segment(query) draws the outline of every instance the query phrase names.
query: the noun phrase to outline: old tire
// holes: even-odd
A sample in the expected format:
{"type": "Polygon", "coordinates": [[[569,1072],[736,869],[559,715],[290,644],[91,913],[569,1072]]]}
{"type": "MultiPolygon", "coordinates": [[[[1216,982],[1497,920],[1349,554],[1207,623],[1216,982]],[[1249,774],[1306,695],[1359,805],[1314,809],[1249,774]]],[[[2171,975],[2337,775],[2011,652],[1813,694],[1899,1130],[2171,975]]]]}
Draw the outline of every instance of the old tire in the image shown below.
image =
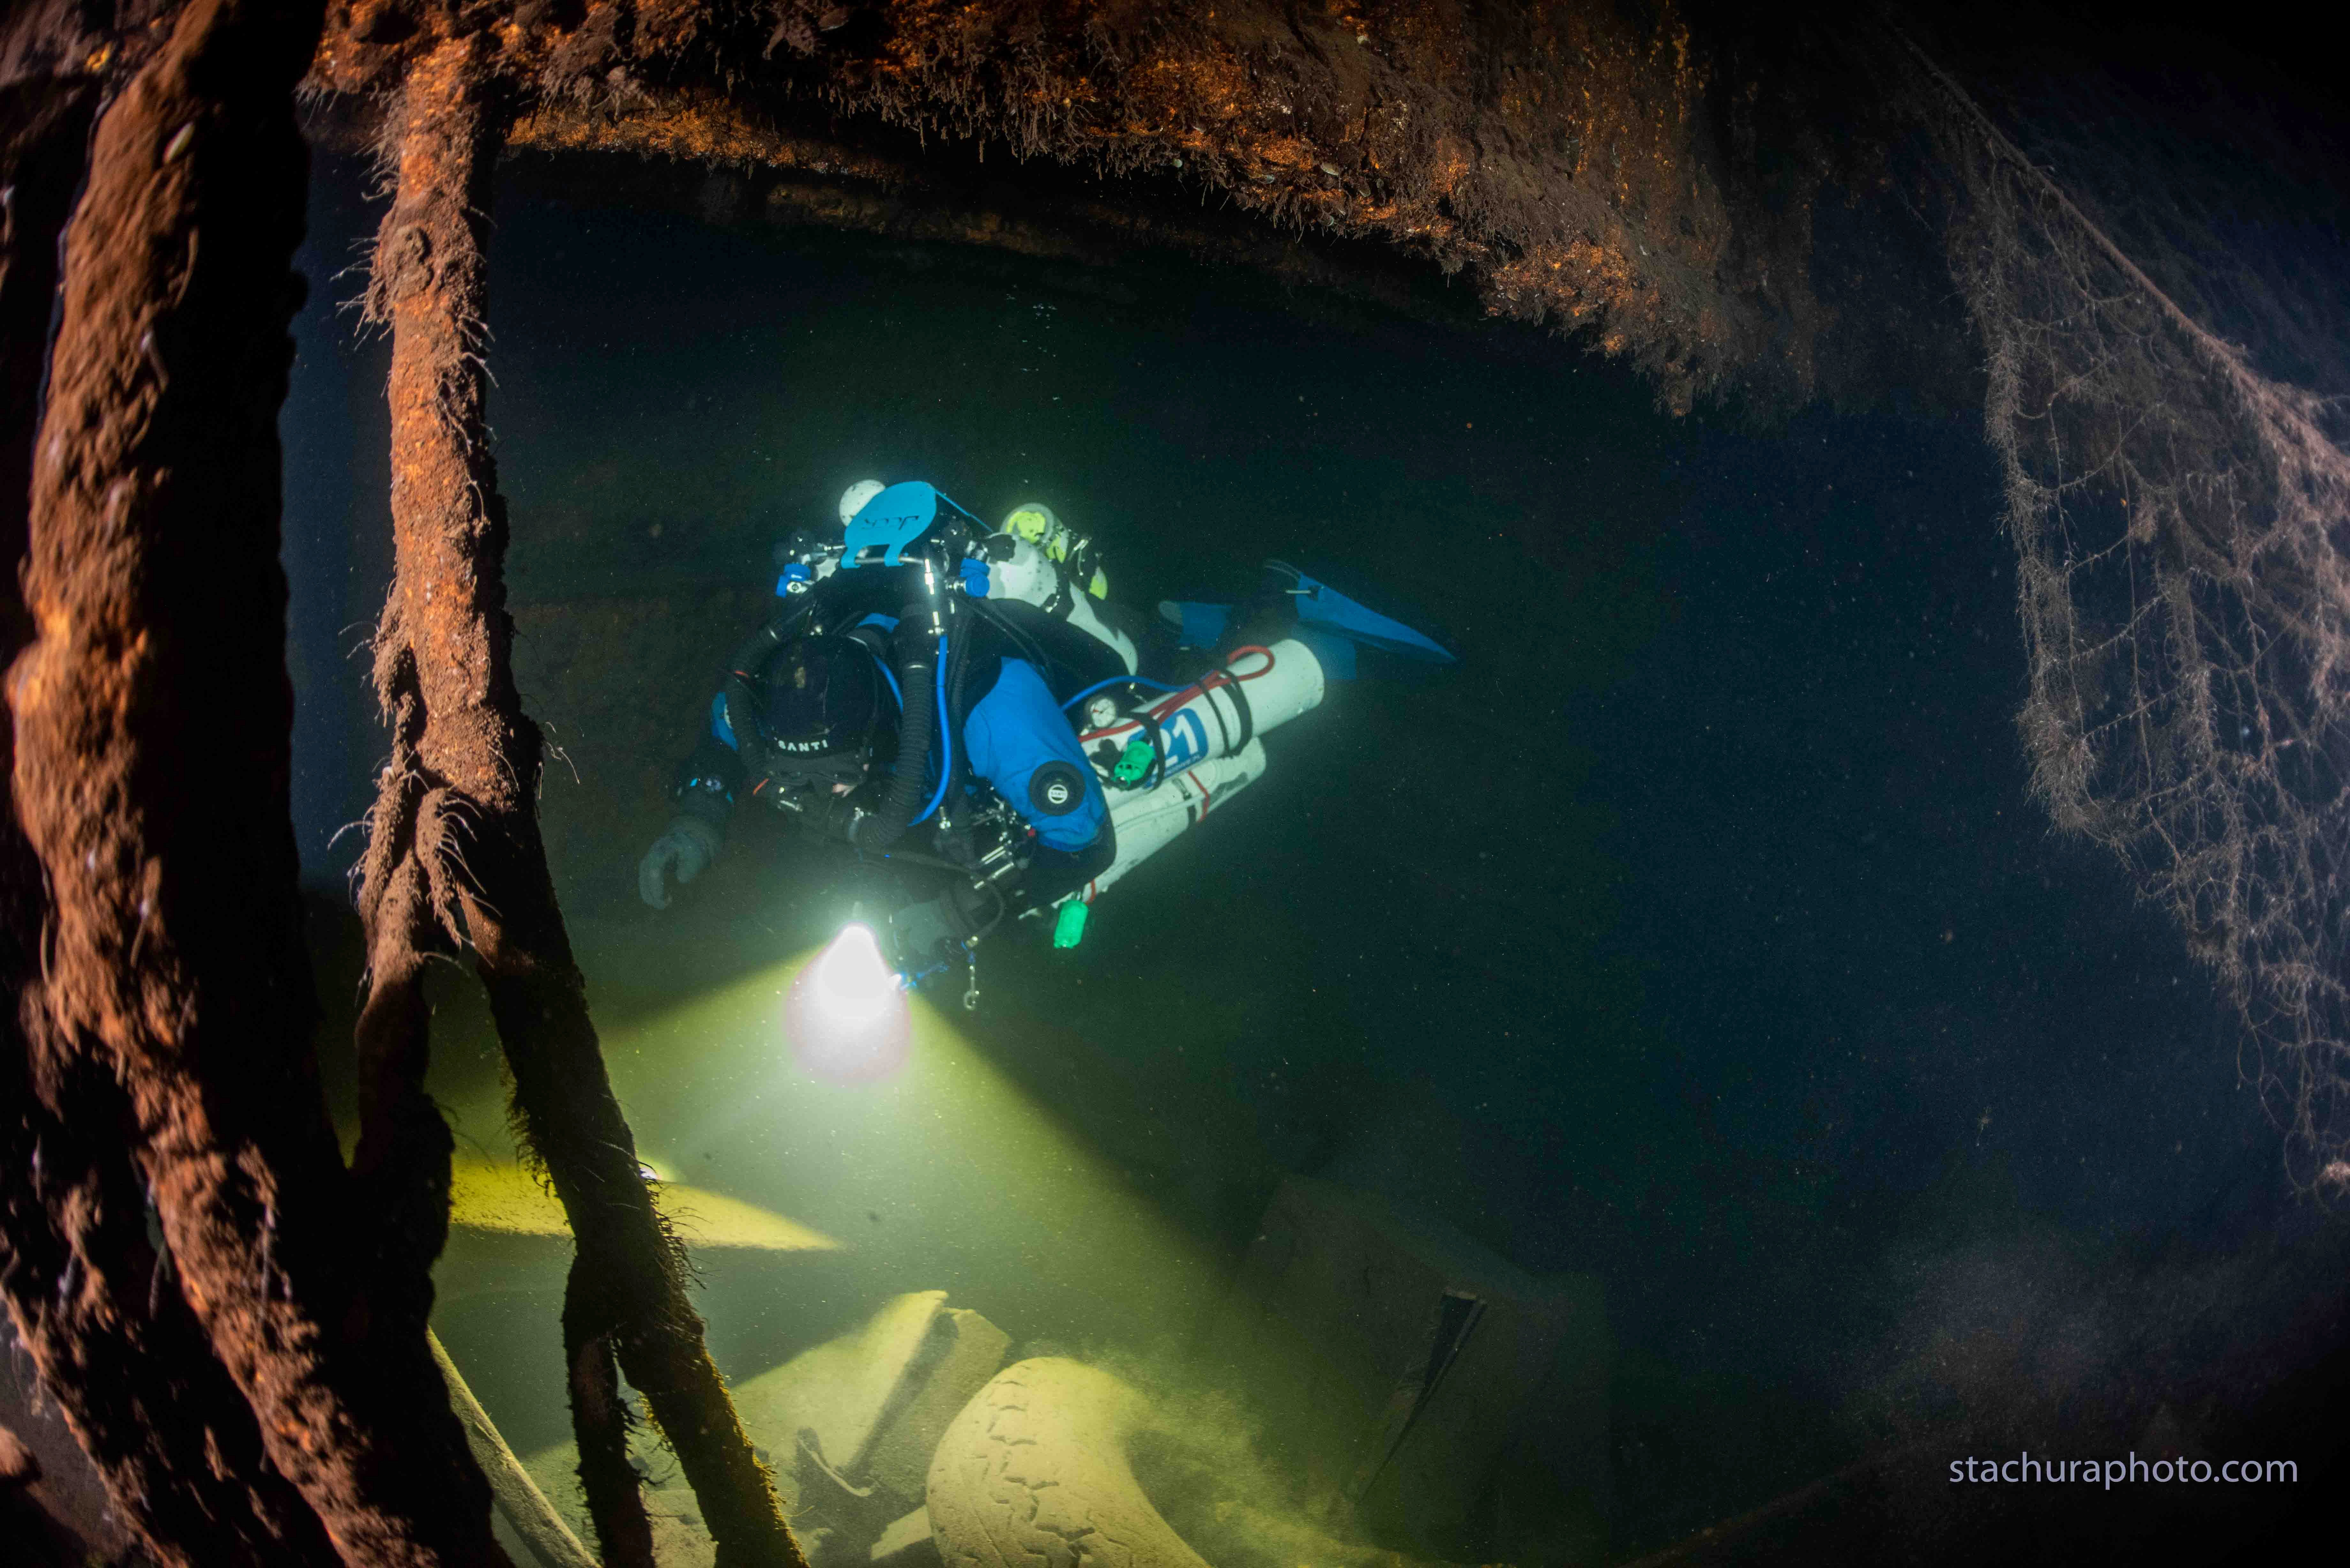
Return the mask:
{"type": "Polygon", "coordinates": [[[1072,1568],[1098,1563],[1122,1568],[1208,1568],[1158,1511],[1133,1474],[1126,1449],[1145,1411],[1140,1395],[1107,1373],[1064,1358],[1036,1358],[1010,1366],[982,1388],[950,1426],[936,1449],[925,1485],[933,1540],[947,1568],[1072,1568]]]}

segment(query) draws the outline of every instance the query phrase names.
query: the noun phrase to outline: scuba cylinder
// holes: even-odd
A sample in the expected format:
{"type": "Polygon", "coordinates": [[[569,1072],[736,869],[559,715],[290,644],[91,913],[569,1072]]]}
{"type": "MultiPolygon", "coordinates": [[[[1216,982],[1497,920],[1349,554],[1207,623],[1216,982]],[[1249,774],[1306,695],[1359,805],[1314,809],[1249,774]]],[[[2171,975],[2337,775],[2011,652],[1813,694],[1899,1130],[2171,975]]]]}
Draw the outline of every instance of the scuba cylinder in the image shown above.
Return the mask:
{"type": "Polygon", "coordinates": [[[1054,944],[1072,948],[1081,938],[1086,920],[1078,910],[1263,774],[1267,762],[1261,736],[1319,705],[1327,688],[1322,667],[1310,648],[1294,639],[1237,649],[1225,666],[1138,711],[1098,723],[1079,738],[1108,792],[1117,855],[1110,865],[1058,904],[1054,944]]]}
{"type": "Polygon", "coordinates": [[[984,555],[987,597],[1026,603],[1074,626],[1107,647],[1131,675],[1139,669],[1139,652],[1131,638],[1103,621],[1083,583],[1072,580],[1066,568],[1055,564],[1036,543],[1008,534],[996,534],[980,543],[984,555]]]}
{"type": "Polygon", "coordinates": [[[1112,797],[1110,816],[1116,836],[1116,856],[1111,863],[1061,905],[1065,910],[1070,902],[1087,903],[1203,818],[1211,808],[1222,806],[1264,772],[1267,758],[1261,741],[1253,738],[1236,753],[1195,763],[1159,788],[1112,797]]]}
{"type": "Polygon", "coordinates": [[[1319,659],[1303,642],[1285,639],[1270,648],[1248,647],[1235,650],[1227,665],[1135,712],[1100,722],[1080,734],[1080,744],[1110,791],[1152,788],[1207,761],[1238,755],[1257,737],[1319,706],[1327,687],[1319,659]]]}

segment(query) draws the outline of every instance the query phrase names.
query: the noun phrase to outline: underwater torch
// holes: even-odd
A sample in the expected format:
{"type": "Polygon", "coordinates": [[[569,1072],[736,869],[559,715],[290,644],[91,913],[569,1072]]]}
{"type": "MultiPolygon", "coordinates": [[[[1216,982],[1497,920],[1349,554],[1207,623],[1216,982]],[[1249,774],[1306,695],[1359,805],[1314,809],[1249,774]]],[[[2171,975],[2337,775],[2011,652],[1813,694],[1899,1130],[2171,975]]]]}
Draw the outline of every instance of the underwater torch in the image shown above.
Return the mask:
{"type": "Polygon", "coordinates": [[[904,985],[882,952],[873,929],[861,922],[851,922],[793,979],[785,1002],[785,1027],[793,1054],[802,1069],[819,1080],[840,1084],[868,1083],[891,1075],[905,1064],[910,1050],[910,1011],[904,985]]]}

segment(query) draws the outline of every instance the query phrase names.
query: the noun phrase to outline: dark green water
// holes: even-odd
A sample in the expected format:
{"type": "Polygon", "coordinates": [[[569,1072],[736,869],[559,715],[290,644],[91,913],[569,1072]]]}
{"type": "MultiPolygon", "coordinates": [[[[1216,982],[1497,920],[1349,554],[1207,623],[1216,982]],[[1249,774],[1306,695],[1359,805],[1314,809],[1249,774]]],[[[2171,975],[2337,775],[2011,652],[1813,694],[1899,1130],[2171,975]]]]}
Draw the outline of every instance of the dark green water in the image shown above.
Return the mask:
{"type": "MultiPolygon", "coordinates": [[[[500,204],[493,251],[494,399],[526,698],[566,751],[545,798],[558,877],[639,1140],[686,1179],[805,1221],[847,1243],[837,1254],[712,1253],[703,1303],[722,1363],[744,1378],[852,1322],[893,1291],[942,1287],[1026,1343],[1144,1355],[1183,1345],[1285,1170],[1322,1175],[1425,1209],[1531,1272],[1598,1275],[1616,1345],[1608,1471],[1617,1551],[1635,1552],[1764,1501],[1894,1439],[2070,1410],[2084,1438],[2189,1399],[2216,1433],[2269,1386],[2340,1342],[2303,1304],[2334,1243],[2282,1195],[2274,1136],[2239,1076],[2230,1023],[2171,929],[2031,806],[2011,719],[2023,679],[1994,472],[1971,421],[1807,413],[1778,428],[1661,416],[1631,377],[1552,337],[1388,318],[1187,265],[1070,275],[1008,258],[520,196],[500,204]],[[632,875],[717,664],[767,579],[766,546],[866,474],[928,478],[984,516],[1038,495],[1106,544],[1118,597],[1138,605],[1231,588],[1275,555],[1374,597],[1462,649],[1457,669],[1353,684],[1269,742],[1271,771],[1243,800],[1104,899],[1079,953],[990,952],[981,1013],[951,1020],[969,1074],[935,1126],[792,1081],[753,995],[762,976],[838,924],[847,895],[831,869],[761,824],[740,827],[720,869],[665,915],[635,903],[632,875]]],[[[297,685],[297,811],[331,993],[352,979],[331,910],[377,752],[352,649],[384,576],[380,347],[349,342],[344,284],[317,286],[286,424],[297,685]]],[[[561,1441],[560,1243],[461,1241],[442,1272],[442,1333],[518,1449],[561,1441]]],[[[481,1019],[451,975],[436,1080],[472,1146],[497,1147],[494,1064],[481,1019]]],[[[372,223],[348,168],[322,167],[308,256],[316,281],[372,223]]]]}

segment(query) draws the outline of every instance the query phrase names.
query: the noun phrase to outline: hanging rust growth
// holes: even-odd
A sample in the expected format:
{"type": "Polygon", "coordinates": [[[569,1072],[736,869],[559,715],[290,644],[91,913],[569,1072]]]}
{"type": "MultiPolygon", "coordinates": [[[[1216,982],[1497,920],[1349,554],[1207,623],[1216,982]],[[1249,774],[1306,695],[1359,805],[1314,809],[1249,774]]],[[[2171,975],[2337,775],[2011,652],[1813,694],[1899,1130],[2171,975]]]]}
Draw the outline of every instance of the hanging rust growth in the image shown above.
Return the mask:
{"type": "Polygon", "coordinates": [[[482,328],[487,171],[497,142],[484,35],[439,42],[408,70],[389,132],[397,193],[379,235],[367,309],[390,330],[395,578],[377,634],[375,680],[394,742],[372,813],[360,901],[369,940],[369,991],[360,1026],[365,1106],[359,1168],[384,1191],[400,1193],[414,1248],[435,1247],[446,1210],[448,1137],[421,1095],[426,1026],[421,968],[430,954],[472,949],[512,1069],[516,1117],[566,1208],[577,1244],[563,1320],[583,1479],[603,1551],[613,1564],[650,1563],[650,1531],[626,1449],[626,1413],[613,1364],[639,1389],[693,1488],[723,1564],[802,1564],[765,1473],[739,1422],[686,1294],[683,1256],[657,1213],[608,1080],[535,820],[543,742],[515,687],[503,566],[508,528],[486,440],[482,328]]]}
{"type": "MultiPolygon", "coordinates": [[[[317,1081],[286,794],[291,693],[286,678],[276,421],[286,389],[307,159],[291,97],[320,25],[317,5],[198,0],[97,122],[85,192],[67,230],[64,306],[33,465],[23,582],[33,639],[10,672],[16,842],[2,843],[19,1013],[8,1036],[5,1278],[13,1317],[42,1377],[156,1558],[169,1563],[503,1563],[488,1531],[486,1489],[466,1458],[421,1339],[379,1332],[349,1266],[350,1192],[317,1081]],[[147,1249],[150,1204],[167,1252],[147,1249]]],[[[48,307],[37,254],[60,210],[55,170],[26,164],[13,182],[0,360],[10,399],[23,400],[26,321],[48,307]]]]}

